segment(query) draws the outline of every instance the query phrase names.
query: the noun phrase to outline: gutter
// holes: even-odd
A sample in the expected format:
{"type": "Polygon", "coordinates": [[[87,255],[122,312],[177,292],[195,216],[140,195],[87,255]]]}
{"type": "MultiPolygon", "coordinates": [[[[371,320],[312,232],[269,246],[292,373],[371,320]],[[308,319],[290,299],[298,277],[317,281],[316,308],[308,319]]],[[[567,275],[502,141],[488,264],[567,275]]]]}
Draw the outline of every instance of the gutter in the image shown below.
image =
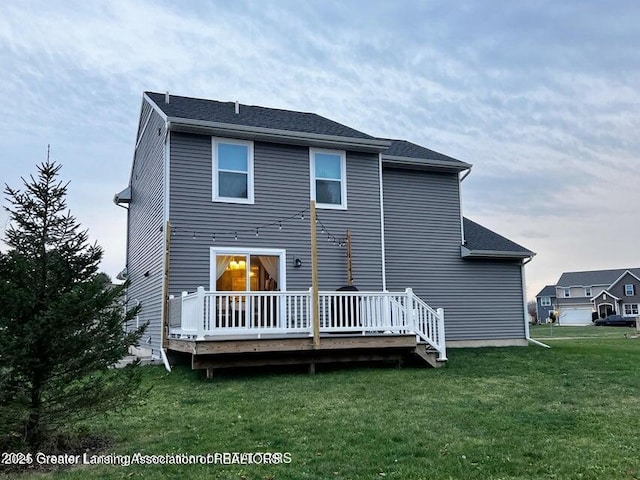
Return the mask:
{"type": "Polygon", "coordinates": [[[280,143],[302,144],[307,145],[312,142],[318,145],[337,146],[345,148],[377,152],[386,151],[392,142],[373,138],[364,138],[337,136],[293,131],[289,130],[275,129],[199,120],[187,119],[175,117],[167,117],[167,129],[172,131],[199,132],[224,136],[226,135],[238,138],[248,138],[257,137],[266,141],[276,140],[280,143]]]}
{"type": "Polygon", "coordinates": [[[532,260],[533,256],[535,256],[535,252],[510,251],[488,250],[472,250],[463,245],[461,248],[461,256],[464,258],[470,257],[471,258],[514,258],[529,259],[525,262],[527,263],[532,260]]]}
{"type": "Polygon", "coordinates": [[[454,171],[458,172],[471,169],[472,165],[455,159],[447,160],[407,157],[395,156],[383,154],[382,159],[385,164],[394,165],[401,165],[407,167],[413,167],[418,169],[422,168],[439,169],[446,171],[454,171]]]}

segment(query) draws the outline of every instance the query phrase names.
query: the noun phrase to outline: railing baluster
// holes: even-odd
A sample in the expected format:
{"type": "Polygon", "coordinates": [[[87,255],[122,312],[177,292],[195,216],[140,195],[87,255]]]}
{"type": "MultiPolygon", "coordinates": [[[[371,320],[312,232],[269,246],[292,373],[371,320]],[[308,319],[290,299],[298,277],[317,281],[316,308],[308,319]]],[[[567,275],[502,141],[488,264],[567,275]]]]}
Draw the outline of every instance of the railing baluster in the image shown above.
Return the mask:
{"type": "Polygon", "coordinates": [[[294,327],[298,322],[298,303],[294,296],[293,305],[293,317],[294,327]]]}
{"type": "MultiPolygon", "coordinates": [[[[285,335],[289,332],[311,332],[311,292],[205,292],[201,286],[195,293],[184,294],[174,302],[180,302],[180,326],[171,326],[171,334],[194,335],[201,340],[206,335],[228,334],[237,335],[248,334],[277,333],[285,335]]],[[[319,292],[320,326],[324,332],[348,332],[365,334],[369,332],[391,332],[395,334],[413,333],[436,349],[441,360],[446,359],[446,352],[444,332],[444,313],[442,309],[435,310],[407,289],[404,293],[388,292],[319,292]]]]}

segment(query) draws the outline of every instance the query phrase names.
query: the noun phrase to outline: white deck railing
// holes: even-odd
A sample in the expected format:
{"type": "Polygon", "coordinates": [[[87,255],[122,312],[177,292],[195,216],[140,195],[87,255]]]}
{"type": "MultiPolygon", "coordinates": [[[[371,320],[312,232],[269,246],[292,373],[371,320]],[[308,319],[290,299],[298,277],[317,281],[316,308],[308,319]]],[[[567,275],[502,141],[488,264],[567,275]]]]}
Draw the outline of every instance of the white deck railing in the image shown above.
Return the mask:
{"type": "MultiPolygon", "coordinates": [[[[260,338],[264,335],[312,334],[311,291],[263,292],[209,292],[200,287],[193,293],[183,293],[181,297],[169,299],[169,334],[178,338],[212,339],[223,336],[252,336],[260,338]]],[[[353,291],[319,292],[319,324],[321,333],[394,334],[414,334],[438,351],[440,360],[446,360],[446,351],[444,331],[444,314],[442,309],[434,310],[408,289],[403,292],[365,292],[353,291]]]]}

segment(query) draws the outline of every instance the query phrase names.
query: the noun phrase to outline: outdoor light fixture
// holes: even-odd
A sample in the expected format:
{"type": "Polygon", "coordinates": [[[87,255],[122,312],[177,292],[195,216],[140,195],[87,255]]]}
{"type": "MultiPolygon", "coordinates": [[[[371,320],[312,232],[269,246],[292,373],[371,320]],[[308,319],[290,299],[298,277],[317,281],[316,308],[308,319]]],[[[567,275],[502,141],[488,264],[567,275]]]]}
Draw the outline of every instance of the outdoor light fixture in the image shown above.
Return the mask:
{"type": "Polygon", "coordinates": [[[302,260],[299,258],[295,258],[294,261],[294,268],[300,268],[302,265],[302,260]]]}

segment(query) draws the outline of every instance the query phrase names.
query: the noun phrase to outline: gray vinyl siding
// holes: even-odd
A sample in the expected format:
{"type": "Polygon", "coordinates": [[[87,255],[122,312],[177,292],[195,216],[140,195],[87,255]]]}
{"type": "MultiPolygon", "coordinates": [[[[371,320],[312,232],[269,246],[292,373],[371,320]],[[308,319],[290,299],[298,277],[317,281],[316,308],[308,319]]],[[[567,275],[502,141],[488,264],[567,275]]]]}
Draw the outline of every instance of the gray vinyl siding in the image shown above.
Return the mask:
{"type": "Polygon", "coordinates": [[[143,128],[144,128],[148,116],[152,108],[150,104],[145,100],[143,99],[141,110],[141,114],[139,119],[137,135],[136,136],[136,141],[138,141],[143,128]]]}
{"type": "Polygon", "coordinates": [[[637,279],[628,273],[621,279],[608,291],[613,295],[619,298],[622,303],[640,303],[640,284],[637,279]],[[625,296],[625,284],[634,284],[634,296],[625,296]]]}
{"type": "MultiPolygon", "coordinates": [[[[255,228],[293,215],[308,208],[310,195],[310,172],[309,147],[254,142],[254,205],[212,202],[212,165],[211,136],[171,132],[170,140],[170,198],[169,215],[174,233],[171,238],[169,294],[177,295],[182,291],[193,291],[199,286],[210,289],[210,247],[267,248],[285,249],[287,257],[286,277],[288,290],[307,290],[311,283],[311,261],[309,213],[305,213],[304,221],[298,218],[284,221],[280,231],[277,225],[261,229],[259,237],[255,236],[255,228]],[[293,261],[296,257],[302,259],[302,268],[293,268],[293,261]],[[238,240],[234,240],[234,233],[238,231],[238,240]]],[[[362,290],[380,290],[382,286],[381,233],[378,164],[378,154],[347,152],[347,189],[348,211],[318,209],[318,217],[333,235],[343,238],[350,227],[353,240],[353,269],[356,286],[362,290]]],[[[319,280],[321,289],[333,290],[346,284],[346,249],[329,243],[318,224],[319,280]]]]}
{"type": "Polygon", "coordinates": [[[129,306],[141,305],[139,316],[140,324],[150,322],[143,340],[143,346],[148,346],[158,350],[161,345],[161,330],[163,275],[164,238],[163,227],[164,205],[163,201],[164,195],[164,141],[165,123],[154,110],[135,155],[131,178],[132,196],[128,214],[127,268],[131,284],[127,293],[129,306]],[[150,335],[152,343],[145,342],[150,335]]]}
{"type": "Polygon", "coordinates": [[[542,297],[537,297],[536,299],[537,319],[540,323],[548,318],[550,310],[556,310],[556,297],[549,297],[551,301],[551,306],[542,306],[542,297]]]}
{"type": "Polygon", "coordinates": [[[446,340],[521,339],[525,337],[521,265],[519,261],[462,259],[460,253],[461,238],[460,219],[459,184],[456,173],[421,172],[384,167],[383,175],[387,286],[391,290],[410,288],[433,308],[443,307],[445,311],[446,340]]]}

